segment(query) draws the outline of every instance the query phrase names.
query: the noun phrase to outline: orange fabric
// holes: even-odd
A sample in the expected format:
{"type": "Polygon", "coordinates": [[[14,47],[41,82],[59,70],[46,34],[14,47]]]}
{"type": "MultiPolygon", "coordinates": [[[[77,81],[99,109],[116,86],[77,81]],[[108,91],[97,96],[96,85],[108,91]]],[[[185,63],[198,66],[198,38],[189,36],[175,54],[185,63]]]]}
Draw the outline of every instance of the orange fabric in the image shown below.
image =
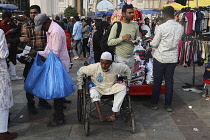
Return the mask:
{"type": "Polygon", "coordinates": [[[66,40],[67,48],[68,50],[72,49],[71,41],[71,37],[67,30],[64,30],[66,36],[66,40]]]}

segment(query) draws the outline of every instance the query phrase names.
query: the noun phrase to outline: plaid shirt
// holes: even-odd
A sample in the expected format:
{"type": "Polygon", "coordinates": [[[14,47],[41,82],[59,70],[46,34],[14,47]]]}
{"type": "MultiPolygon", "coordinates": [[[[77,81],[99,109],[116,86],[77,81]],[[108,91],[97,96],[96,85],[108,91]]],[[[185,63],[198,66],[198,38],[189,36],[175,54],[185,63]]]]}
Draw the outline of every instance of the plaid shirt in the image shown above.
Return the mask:
{"type": "Polygon", "coordinates": [[[22,25],[21,36],[24,37],[28,37],[30,40],[29,44],[27,44],[37,51],[43,51],[45,48],[47,42],[46,41],[46,33],[43,31],[34,32],[34,27],[35,27],[33,22],[31,20],[22,25]]]}

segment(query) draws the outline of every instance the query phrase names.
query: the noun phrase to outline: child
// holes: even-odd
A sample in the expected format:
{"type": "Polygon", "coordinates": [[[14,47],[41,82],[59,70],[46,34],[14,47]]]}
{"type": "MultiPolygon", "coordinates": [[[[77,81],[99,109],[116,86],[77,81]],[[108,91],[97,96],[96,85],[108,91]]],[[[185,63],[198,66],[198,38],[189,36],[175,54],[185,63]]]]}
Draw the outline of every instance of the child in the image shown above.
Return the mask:
{"type": "Polygon", "coordinates": [[[66,42],[69,55],[70,59],[71,66],[70,69],[72,68],[73,64],[71,60],[71,52],[72,48],[71,41],[71,37],[67,30],[64,30],[66,37],[66,42]]]}
{"type": "Polygon", "coordinates": [[[205,92],[202,96],[206,98],[206,100],[209,100],[210,99],[209,95],[208,91],[209,93],[210,87],[210,62],[208,62],[205,66],[205,71],[203,76],[204,86],[205,92]]]}

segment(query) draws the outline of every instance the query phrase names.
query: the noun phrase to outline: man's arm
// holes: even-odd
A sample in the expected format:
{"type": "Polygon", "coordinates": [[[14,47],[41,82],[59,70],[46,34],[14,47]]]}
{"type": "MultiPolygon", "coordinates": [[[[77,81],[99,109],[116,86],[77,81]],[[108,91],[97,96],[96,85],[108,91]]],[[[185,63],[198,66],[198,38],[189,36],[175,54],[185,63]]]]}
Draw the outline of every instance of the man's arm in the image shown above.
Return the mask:
{"type": "Polygon", "coordinates": [[[117,26],[119,25],[115,24],[114,24],[111,29],[110,34],[108,38],[108,42],[106,43],[110,46],[113,46],[118,44],[122,42],[123,40],[123,38],[122,37],[116,38],[117,30],[117,26]]]}
{"type": "Polygon", "coordinates": [[[120,73],[124,73],[125,76],[127,76],[128,84],[129,85],[130,85],[131,73],[131,71],[129,67],[125,64],[121,64],[119,65],[120,67],[120,73]]]}
{"type": "Polygon", "coordinates": [[[83,33],[89,30],[89,26],[87,25],[82,29],[82,33],[83,33]]]}
{"type": "Polygon", "coordinates": [[[73,27],[73,31],[72,36],[76,36],[75,35],[77,31],[77,24],[75,23],[73,27]]]}
{"type": "Polygon", "coordinates": [[[51,36],[53,37],[51,41],[52,41],[52,46],[50,46],[50,50],[49,49],[45,49],[44,51],[39,51],[39,54],[44,57],[47,58],[47,57],[49,53],[49,51],[52,50],[56,56],[59,56],[60,50],[61,50],[63,46],[62,47],[63,41],[62,43],[63,39],[62,36],[57,33],[52,34],[51,32],[52,35],[51,36]]]}
{"type": "Polygon", "coordinates": [[[153,48],[157,48],[158,47],[161,40],[162,34],[161,27],[159,26],[155,35],[154,38],[150,44],[153,48]]]}
{"type": "Polygon", "coordinates": [[[78,70],[77,75],[77,82],[78,90],[81,90],[82,88],[83,83],[84,85],[83,81],[83,77],[86,73],[86,75],[91,75],[89,76],[93,75],[93,74],[95,71],[95,67],[93,66],[95,66],[93,63],[92,65],[84,66],[83,66],[78,70]]]}

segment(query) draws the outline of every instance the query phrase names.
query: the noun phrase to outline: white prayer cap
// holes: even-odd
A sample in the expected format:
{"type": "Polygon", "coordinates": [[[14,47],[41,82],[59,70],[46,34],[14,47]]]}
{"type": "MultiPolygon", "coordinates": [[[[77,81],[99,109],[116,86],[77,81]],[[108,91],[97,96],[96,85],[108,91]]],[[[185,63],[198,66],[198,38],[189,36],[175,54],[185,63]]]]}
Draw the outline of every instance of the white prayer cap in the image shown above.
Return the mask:
{"type": "Polygon", "coordinates": [[[112,54],[108,52],[103,52],[101,56],[101,59],[105,60],[109,60],[112,61],[112,54]]]}

